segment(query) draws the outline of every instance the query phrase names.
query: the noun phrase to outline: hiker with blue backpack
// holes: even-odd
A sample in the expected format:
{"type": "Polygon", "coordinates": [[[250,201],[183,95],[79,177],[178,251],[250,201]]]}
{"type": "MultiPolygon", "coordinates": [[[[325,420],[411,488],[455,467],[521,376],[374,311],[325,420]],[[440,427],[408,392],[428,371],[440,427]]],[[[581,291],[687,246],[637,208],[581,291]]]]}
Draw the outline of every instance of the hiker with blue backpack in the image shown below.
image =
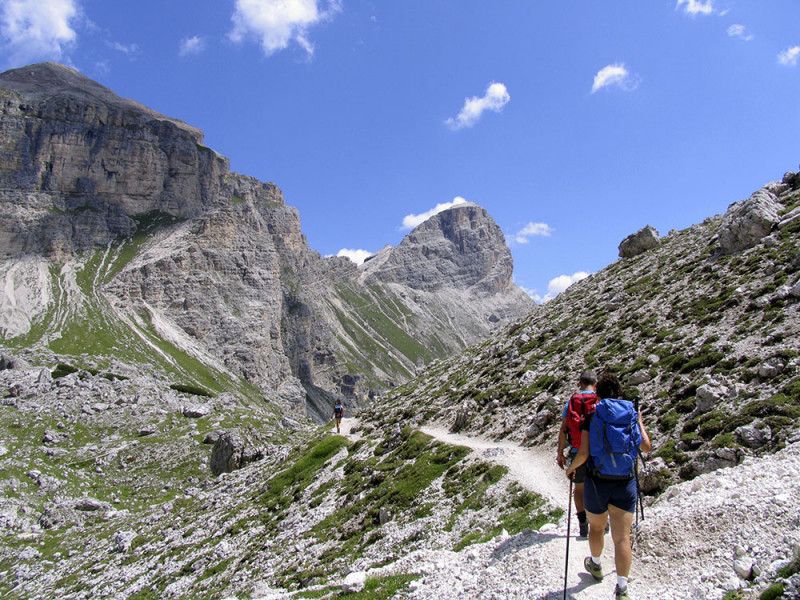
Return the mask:
{"type": "Polygon", "coordinates": [[[341,401],[337,400],[334,406],[332,417],[336,422],[336,429],[337,433],[340,433],[341,422],[344,415],[344,406],[341,401]]]}
{"type": "Polygon", "coordinates": [[[639,452],[648,452],[652,444],[639,414],[631,401],[622,399],[623,393],[621,384],[615,375],[603,374],[597,384],[598,402],[593,413],[585,418],[581,428],[581,447],[565,474],[570,479],[581,464],[588,464],[584,487],[584,504],[589,524],[589,544],[591,555],[584,560],[585,569],[599,582],[604,576],[600,562],[604,544],[604,530],[606,522],[610,520],[611,533],[615,548],[615,562],[617,575],[616,600],[628,600],[628,578],[632,559],[630,537],[637,501],[636,463],[639,452]]]}

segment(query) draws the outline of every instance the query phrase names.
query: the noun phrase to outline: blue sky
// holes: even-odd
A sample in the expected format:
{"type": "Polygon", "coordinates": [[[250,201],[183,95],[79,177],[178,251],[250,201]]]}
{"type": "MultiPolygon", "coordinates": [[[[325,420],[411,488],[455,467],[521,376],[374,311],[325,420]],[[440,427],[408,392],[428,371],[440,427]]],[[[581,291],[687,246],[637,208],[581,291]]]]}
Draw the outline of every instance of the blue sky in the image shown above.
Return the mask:
{"type": "Polygon", "coordinates": [[[311,247],[326,255],[345,249],[375,252],[386,244],[397,245],[418,218],[436,207],[464,199],[484,206],[503,229],[515,260],[515,281],[537,298],[551,297],[582,273],[593,273],[617,259],[617,246],[625,236],[650,223],[664,235],[717,214],[771,180],[798,168],[800,131],[800,3],[795,0],[581,0],[563,1],[481,0],[172,0],[127,2],[92,0],[0,0],[0,59],[6,68],[52,59],[74,67],[119,93],[204,130],[207,145],[230,158],[232,170],[279,184],[289,205],[296,206],[311,247]]]}

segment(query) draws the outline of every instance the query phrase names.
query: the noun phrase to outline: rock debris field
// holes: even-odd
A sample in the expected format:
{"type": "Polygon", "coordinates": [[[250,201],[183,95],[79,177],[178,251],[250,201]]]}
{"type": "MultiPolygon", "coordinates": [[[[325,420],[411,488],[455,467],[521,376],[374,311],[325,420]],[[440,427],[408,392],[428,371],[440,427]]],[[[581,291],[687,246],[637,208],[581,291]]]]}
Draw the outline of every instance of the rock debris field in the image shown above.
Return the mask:
{"type": "MultiPolygon", "coordinates": [[[[629,592],[632,598],[674,600],[718,600],[731,591],[741,589],[775,578],[775,573],[800,554],[800,492],[794,484],[800,476],[800,434],[795,434],[790,445],[772,457],[748,459],[736,467],[722,469],[673,487],[645,509],[645,517],[635,541],[629,592]]],[[[538,532],[528,530],[515,536],[502,536],[484,544],[473,545],[460,552],[418,550],[384,568],[368,571],[369,577],[401,573],[419,573],[422,578],[411,583],[409,598],[451,600],[470,598],[485,600],[559,599],[563,597],[566,515],[558,525],[546,525],[538,532]]],[[[509,467],[509,475],[565,510],[569,486],[552,459],[556,453],[539,448],[525,449],[510,443],[496,444],[475,438],[447,433],[444,429],[424,428],[425,432],[447,443],[471,446],[485,459],[509,467]]],[[[616,580],[610,536],[606,537],[603,559],[605,578],[599,584],[583,571],[582,562],[588,554],[588,541],[571,538],[567,597],[582,600],[612,598],[616,580]]],[[[800,578],[796,574],[786,587],[785,598],[800,598],[800,578]]],[[[262,598],[272,600],[290,596],[275,593],[262,598]]],[[[578,530],[573,513],[573,535],[578,530]]]]}

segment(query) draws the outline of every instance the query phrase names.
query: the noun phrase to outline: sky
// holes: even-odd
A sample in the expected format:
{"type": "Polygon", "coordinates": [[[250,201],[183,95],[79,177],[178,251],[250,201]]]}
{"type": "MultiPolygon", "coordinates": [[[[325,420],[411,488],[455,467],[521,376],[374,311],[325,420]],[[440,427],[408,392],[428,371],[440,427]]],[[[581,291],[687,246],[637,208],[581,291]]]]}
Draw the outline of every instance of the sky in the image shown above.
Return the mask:
{"type": "Polygon", "coordinates": [[[618,243],[628,235],[650,224],[663,235],[720,213],[788,170],[797,170],[800,159],[800,3],[796,0],[403,0],[136,0],[0,0],[0,62],[5,69],[51,59],[73,67],[118,93],[204,130],[206,145],[228,157],[234,171],[278,184],[288,204],[297,207],[310,246],[324,255],[343,253],[358,261],[388,244],[396,246],[413,227],[435,212],[465,201],[482,205],[502,228],[514,258],[514,281],[538,301],[548,301],[572,283],[618,260],[618,243]]]}

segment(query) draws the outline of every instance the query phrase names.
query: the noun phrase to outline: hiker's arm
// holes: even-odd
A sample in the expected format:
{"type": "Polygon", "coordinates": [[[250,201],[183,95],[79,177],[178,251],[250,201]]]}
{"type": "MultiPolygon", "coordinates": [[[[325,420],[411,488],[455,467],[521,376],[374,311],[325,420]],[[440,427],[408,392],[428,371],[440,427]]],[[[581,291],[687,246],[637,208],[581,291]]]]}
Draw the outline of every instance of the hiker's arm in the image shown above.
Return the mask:
{"type": "Polygon", "coordinates": [[[570,478],[576,469],[587,461],[589,456],[589,431],[582,431],[581,436],[581,447],[566,472],[566,476],[570,478]]]}
{"type": "Polygon", "coordinates": [[[567,419],[563,418],[558,436],[558,440],[557,461],[559,467],[563,469],[565,464],[565,459],[563,453],[566,445],[567,423],[567,419]]]}
{"type": "Polygon", "coordinates": [[[644,426],[641,414],[640,412],[638,416],[639,421],[639,425],[642,436],[642,441],[639,446],[639,449],[643,452],[649,452],[651,449],[651,441],[647,432],[644,426]]]}

